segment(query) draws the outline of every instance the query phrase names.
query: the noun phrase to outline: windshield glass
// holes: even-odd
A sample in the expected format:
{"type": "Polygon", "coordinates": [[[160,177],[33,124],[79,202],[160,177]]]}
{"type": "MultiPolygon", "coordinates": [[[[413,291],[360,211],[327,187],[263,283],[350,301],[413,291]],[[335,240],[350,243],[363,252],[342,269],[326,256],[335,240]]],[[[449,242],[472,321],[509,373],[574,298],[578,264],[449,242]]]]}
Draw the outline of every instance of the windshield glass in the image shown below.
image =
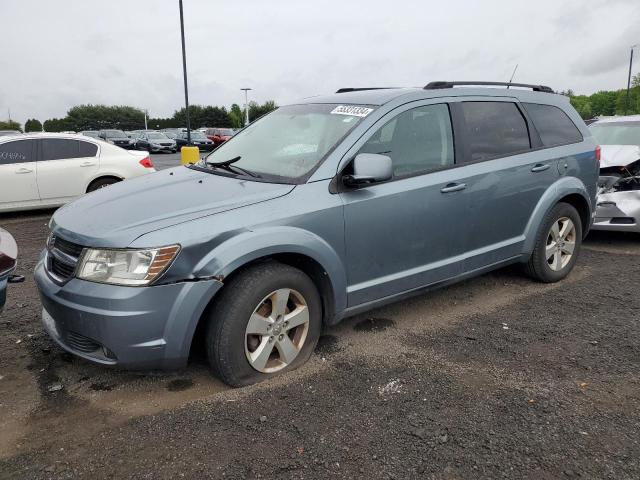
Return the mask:
{"type": "Polygon", "coordinates": [[[206,157],[201,165],[223,162],[240,157],[233,165],[258,174],[262,177],[270,177],[287,181],[294,181],[310,173],[333,147],[352,129],[357,125],[364,115],[369,113],[374,109],[366,107],[347,108],[328,104],[308,104],[282,107],[254,122],[219,147],[206,157]],[[350,111],[355,114],[344,113],[350,111]]]}
{"type": "Polygon", "coordinates": [[[105,134],[107,138],[121,138],[126,137],[126,136],[123,131],[117,130],[107,130],[106,129],[105,134]]]}
{"type": "Polygon", "coordinates": [[[640,145],[640,122],[608,122],[593,124],[589,127],[597,142],[601,145],[640,145]]]}
{"type": "MultiPolygon", "coordinates": [[[[191,139],[202,140],[208,140],[206,136],[200,132],[196,131],[192,131],[191,134],[191,139]]],[[[186,131],[183,135],[183,136],[186,140],[187,137],[187,135],[186,131]]]]}
{"type": "Polygon", "coordinates": [[[169,137],[166,137],[163,133],[155,132],[151,132],[149,133],[148,134],[148,138],[151,139],[166,139],[169,137]]]}
{"type": "Polygon", "coordinates": [[[231,129],[218,129],[216,132],[217,135],[226,136],[232,136],[234,135],[234,131],[231,129]]]}

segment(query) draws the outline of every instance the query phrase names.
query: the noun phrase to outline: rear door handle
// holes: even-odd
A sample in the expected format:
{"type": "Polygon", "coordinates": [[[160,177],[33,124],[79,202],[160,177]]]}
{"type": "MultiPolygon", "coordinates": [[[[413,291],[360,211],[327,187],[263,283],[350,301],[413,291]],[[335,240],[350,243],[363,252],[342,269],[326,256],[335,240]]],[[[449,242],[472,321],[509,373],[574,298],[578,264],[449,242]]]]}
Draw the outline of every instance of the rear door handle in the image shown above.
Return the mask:
{"type": "Polygon", "coordinates": [[[442,194],[443,193],[450,193],[460,191],[465,189],[467,184],[463,183],[451,183],[449,184],[448,184],[440,190],[442,194]]]}
{"type": "Polygon", "coordinates": [[[95,162],[88,161],[80,164],[81,167],[86,167],[95,165],[95,162]]]}
{"type": "Polygon", "coordinates": [[[546,170],[550,168],[550,164],[536,164],[532,169],[531,167],[531,172],[541,172],[546,170]]]}
{"type": "Polygon", "coordinates": [[[24,168],[20,168],[16,170],[15,173],[19,174],[23,174],[32,173],[33,171],[32,169],[24,168]]]}

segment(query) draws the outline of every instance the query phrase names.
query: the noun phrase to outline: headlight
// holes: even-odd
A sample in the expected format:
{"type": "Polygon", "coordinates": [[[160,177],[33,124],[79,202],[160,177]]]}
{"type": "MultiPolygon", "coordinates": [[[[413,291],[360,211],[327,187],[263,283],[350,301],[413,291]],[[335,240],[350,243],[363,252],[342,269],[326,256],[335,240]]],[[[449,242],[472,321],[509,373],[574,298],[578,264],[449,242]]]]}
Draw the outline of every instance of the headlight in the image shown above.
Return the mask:
{"type": "Polygon", "coordinates": [[[128,249],[85,249],[78,267],[76,276],[81,279],[94,282],[133,286],[148,285],[161,275],[168,267],[177,255],[180,249],[178,244],[155,249],[142,249],[138,250],[128,249]]]}

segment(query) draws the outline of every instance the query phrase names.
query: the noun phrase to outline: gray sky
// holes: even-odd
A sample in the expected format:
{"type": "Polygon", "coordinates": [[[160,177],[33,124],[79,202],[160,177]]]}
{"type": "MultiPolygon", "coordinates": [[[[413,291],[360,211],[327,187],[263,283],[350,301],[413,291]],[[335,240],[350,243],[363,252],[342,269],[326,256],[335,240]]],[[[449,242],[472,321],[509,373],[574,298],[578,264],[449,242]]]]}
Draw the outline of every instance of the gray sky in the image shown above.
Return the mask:
{"type": "MultiPolygon", "coordinates": [[[[242,86],[253,87],[250,98],[260,102],[271,98],[281,105],[301,97],[325,93],[347,86],[421,86],[432,80],[508,80],[516,63],[520,64],[514,81],[546,84],[557,90],[571,88],[579,94],[625,87],[630,45],[640,42],[640,0],[522,0],[498,1],[329,0],[315,1],[291,0],[184,0],[190,99],[191,104],[227,105],[243,102],[242,86]]],[[[5,119],[9,107],[12,118],[23,123],[28,118],[63,117],[70,106],[86,103],[125,104],[148,109],[152,116],[170,116],[183,102],[178,0],[0,0],[4,45],[0,59],[0,119],[5,119]]],[[[640,71],[640,48],[636,50],[634,73],[640,71]]]]}

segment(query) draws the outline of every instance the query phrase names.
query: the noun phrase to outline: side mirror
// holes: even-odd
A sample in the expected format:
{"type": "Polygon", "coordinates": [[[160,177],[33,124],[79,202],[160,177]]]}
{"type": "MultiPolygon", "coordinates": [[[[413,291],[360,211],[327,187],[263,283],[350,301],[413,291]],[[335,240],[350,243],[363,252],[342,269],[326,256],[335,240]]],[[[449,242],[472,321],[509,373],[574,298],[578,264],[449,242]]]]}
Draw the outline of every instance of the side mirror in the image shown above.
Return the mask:
{"type": "Polygon", "coordinates": [[[343,176],[343,182],[348,186],[359,186],[389,180],[393,177],[392,161],[390,157],[382,154],[362,153],[356,156],[353,161],[353,174],[343,176]]]}

